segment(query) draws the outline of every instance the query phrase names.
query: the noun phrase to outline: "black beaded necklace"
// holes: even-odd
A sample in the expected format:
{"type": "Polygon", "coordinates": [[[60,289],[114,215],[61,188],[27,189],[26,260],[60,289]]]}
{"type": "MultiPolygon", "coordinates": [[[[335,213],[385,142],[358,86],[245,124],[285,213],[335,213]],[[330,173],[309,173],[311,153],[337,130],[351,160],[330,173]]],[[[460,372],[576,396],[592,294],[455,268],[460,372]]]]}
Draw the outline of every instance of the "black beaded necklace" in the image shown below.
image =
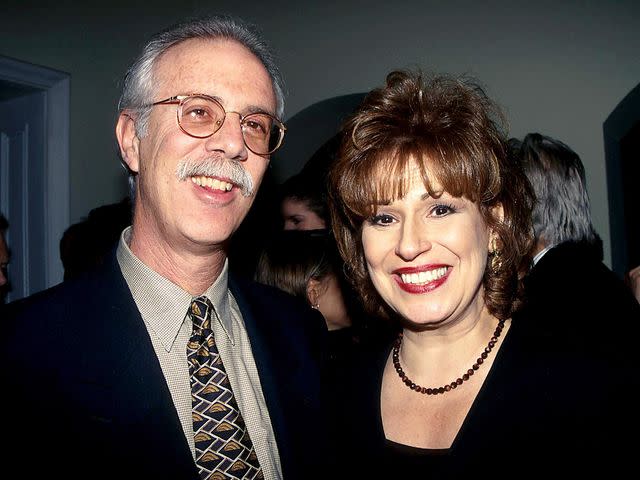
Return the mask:
{"type": "Polygon", "coordinates": [[[403,383],[413,390],[419,393],[429,395],[434,395],[443,394],[456,388],[469,379],[480,367],[484,362],[496,344],[500,336],[504,326],[504,320],[500,320],[487,346],[477,360],[467,372],[449,384],[440,387],[428,388],[419,386],[406,376],[400,364],[399,353],[404,333],[400,332],[395,342],[392,353],[392,358],[395,369],[403,383]]]}

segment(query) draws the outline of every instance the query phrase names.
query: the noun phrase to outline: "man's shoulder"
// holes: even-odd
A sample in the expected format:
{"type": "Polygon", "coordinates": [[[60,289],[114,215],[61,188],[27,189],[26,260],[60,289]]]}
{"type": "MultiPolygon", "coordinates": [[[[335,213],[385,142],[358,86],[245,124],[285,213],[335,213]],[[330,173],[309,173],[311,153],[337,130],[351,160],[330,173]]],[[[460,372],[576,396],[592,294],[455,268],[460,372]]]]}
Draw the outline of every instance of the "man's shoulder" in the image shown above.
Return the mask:
{"type": "Polygon", "coordinates": [[[302,336],[314,338],[326,334],[326,325],[322,316],[317,310],[313,310],[307,302],[277,288],[259,283],[242,277],[230,276],[229,287],[245,319],[245,323],[251,320],[263,332],[268,330],[278,332],[286,331],[292,336],[302,336]]]}
{"type": "Polygon", "coordinates": [[[536,265],[525,280],[525,291],[529,301],[548,311],[571,312],[579,312],[590,317],[601,315],[609,316],[612,309],[618,310],[623,318],[634,318],[640,316],[640,307],[634,299],[630,290],[619,277],[585,246],[578,243],[567,242],[551,249],[536,265]]]}
{"type": "Polygon", "coordinates": [[[105,276],[103,271],[95,271],[82,274],[72,280],[67,280],[49,288],[5,305],[4,312],[9,316],[33,315],[43,312],[50,316],[59,311],[70,312],[77,308],[84,308],[88,305],[95,305],[96,298],[104,295],[110,290],[109,286],[113,281],[113,277],[105,276]]]}
{"type": "Polygon", "coordinates": [[[259,283],[240,276],[230,276],[229,285],[231,291],[238,301],[238,297],[247,302],[253,307],[268,308],[266,307],[284,309],[301,314],[308,314],[310,309],[309,305],[301,299],[275,287],[259,283]]]}

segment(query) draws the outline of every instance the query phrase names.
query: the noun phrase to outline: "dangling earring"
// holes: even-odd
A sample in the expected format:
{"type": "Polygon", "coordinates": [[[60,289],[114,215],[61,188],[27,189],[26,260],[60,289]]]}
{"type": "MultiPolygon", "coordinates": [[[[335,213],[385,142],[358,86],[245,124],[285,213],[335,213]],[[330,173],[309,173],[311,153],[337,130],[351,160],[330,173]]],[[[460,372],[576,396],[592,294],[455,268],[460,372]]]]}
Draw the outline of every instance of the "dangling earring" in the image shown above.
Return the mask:
{"type": "Polygon", "coordinates": [[[498,274],[502,267],[501,251],[498,248],[497,241],[497,237],[493,235],[491,242],[491,250],[489,254],[491,258],[490,265],[491,269],[494,274],[498,274]]]}

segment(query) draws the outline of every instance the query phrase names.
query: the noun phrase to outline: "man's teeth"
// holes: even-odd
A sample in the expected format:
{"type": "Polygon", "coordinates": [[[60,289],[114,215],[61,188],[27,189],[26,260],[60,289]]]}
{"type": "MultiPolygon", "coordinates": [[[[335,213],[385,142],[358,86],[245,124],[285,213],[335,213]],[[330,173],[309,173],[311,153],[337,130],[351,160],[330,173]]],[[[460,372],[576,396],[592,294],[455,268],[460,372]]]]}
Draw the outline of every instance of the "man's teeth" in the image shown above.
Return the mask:
{"type": "Polygon", "coordinates": [[[230,191],[234,186],[230,183],[218,180],[213,178],[202,176],[197,176],[195,177],[191,177],[192,182],[200,186],[225,191],[230,191]]]}
{"type": "Polygon", "coordinates": [[[418,272],[419,273],[403,274],[400,275],[403,283],[414,284],[425,284],[432,281],[436,280],[444,276],[447,271],[447,267],[442,267],[433,270],[418,272]]]}

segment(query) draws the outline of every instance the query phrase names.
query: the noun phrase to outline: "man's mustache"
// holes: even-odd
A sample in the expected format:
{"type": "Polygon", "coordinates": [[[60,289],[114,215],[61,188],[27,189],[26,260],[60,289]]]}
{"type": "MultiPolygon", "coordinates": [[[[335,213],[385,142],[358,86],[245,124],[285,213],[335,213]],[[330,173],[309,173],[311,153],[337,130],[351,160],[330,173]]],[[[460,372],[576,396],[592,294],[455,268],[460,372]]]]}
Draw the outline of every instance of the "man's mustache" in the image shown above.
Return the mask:
{"type": "Polygon", "coordinates": [[[184,160],[179,163],[176,170],[176,175],[180,181],[186,181],[189,177],[197,176],[218,177],[230,180],[233,184],[239,187],[243,196],[248,197],[254,195],[253,179],[238,160],[217,158],[208,158],[202,161],[184,160]]]}

